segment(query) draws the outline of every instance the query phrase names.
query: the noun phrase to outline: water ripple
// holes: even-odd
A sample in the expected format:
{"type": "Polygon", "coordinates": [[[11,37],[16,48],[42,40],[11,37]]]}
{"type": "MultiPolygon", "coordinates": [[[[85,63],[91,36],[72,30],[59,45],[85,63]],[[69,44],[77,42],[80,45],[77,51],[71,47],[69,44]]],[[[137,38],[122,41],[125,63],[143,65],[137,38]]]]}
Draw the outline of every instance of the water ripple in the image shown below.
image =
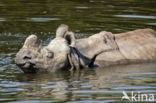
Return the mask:
{"type": "Polygon", "coordinates": [[[59,18],[28,18],[24,21],[38,21],[43,22],[47,21],[60,20],[59,18]]]}
{"type": "Polygon", "coordinates": [[[156,19],[156,17],[154,16],[149,16],[137,15],[116,15],[114,16],[118,17],[131,18],[135,18],[148,19],[156,19]]]}

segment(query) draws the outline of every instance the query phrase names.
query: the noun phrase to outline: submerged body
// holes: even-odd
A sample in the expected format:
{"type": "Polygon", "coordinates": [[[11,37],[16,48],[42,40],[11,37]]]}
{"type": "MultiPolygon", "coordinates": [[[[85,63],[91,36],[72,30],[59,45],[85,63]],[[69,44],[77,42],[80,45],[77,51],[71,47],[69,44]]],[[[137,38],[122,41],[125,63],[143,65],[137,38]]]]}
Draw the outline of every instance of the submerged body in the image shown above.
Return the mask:
{"type": "Polygon", "coordinates": [[[156,32],[151,29],[141,29],[129,32],[119,34],[115,34],[115,35],[110,32],[103,31],[97,34],[95,34],[87,38],[79,39],[75,39],[74,34],[74,33],[68,31],[68,26],[66,25],[62,25],[57,29],[56,34],[56,38],[51,41],[47,46],[40,46],[40,44],[36,41],[38,41],[37,36],[33,35],[29,36],[26,40],[23,47],[20,50],[17,54],[15,59],[15,63],[26,73],[35,73],[41,71],[45,71],[54,72],[58,70],[71,70],[97,66],[102,67],[117,64],[121,64],[134,63],[152,61],[156,60],[156,32]]]}

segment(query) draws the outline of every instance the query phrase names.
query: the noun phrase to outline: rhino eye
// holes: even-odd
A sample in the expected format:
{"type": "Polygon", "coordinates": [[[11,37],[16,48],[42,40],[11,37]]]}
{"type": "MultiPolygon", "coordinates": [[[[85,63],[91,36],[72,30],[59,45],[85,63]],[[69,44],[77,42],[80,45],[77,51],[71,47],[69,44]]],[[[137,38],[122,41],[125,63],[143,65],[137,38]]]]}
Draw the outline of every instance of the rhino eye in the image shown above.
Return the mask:
{"type": "Polygon", "coordinates": [[[113,40],[115,40],[116,39],[114,35],[113,40]]]}
{"type": "Polygon", "coordinates": [[[105,37],[104,39],[104,43],[107,44],[107,41],[105,37]]]}
{"type": "Polygon", "coordinates": [[[53,58],[54,55],[53,52],[48,52],[47,57],[49,58],[53,58]]]}

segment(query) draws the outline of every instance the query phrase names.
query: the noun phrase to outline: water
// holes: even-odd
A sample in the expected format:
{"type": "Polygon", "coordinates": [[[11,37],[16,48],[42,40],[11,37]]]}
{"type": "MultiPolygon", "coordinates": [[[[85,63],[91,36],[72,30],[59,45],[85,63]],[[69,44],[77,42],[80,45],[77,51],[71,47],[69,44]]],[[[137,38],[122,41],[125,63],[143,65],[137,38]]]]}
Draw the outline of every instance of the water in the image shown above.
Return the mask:
{"type": "Polygon", "coordinates": [[[89,103],[120,102],[124,91],[130,96],[132,91],[135,93],[139,92],[143,94],[152,94],[156,97],[156,63],[150,63],[130,65],[126,65],[103,68],[89,69],[78,71],[74,73],[66,72],[51,73],[37,74],[24,74],[14,63],[14,58],[17,51],[21,48],[26,37],[31,34],[36,34],[40,39],[42,44],[46,45],[51,39],[55,37],[55,31],[58,25],[63,23],[70,26],[70,30],[76,33],[76,38],[88,37],[88,36],[103,30],[110,31],[116,33],[124,32],[141,28],[151,28],[155,30],[156,22],[156,0],[1,0],[0,3],[0,102],[23,103],[50,103],[54,102],[83,103],[87,102],[89,103]]]}

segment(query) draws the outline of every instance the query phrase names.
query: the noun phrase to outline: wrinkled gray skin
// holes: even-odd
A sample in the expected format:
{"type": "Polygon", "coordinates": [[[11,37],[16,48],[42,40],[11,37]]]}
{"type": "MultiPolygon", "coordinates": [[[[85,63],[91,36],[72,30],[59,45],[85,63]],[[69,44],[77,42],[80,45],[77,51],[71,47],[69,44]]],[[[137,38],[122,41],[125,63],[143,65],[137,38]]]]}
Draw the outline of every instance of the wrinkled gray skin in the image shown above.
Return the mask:
{"type": "Polygon", "coordinates": [[[116,64],[120,64],[133,63],[141,62],[154,61],[156,58],[156,34],[153,30],[149,29],[141,29],[125,33],[114,35],[110,32],[103,31],[97,34],[95,34],[87,38],[79,39],[76,40],[73,32],[69,32],[68,30],[68,26],[63,24],[58,27],[58,28],[56,32],[56,38],[55,38],[46,46],[41,46],[38,41],[37,36],[33,35],[31,35],[26,39],[24,44],[23,46],[17,54],[15,59],[15,63],[26,73],[35,73],[43,71],[54,72],[60,70],[71,70],[91,67],[98,66],[102,67],[116,64]]]}

